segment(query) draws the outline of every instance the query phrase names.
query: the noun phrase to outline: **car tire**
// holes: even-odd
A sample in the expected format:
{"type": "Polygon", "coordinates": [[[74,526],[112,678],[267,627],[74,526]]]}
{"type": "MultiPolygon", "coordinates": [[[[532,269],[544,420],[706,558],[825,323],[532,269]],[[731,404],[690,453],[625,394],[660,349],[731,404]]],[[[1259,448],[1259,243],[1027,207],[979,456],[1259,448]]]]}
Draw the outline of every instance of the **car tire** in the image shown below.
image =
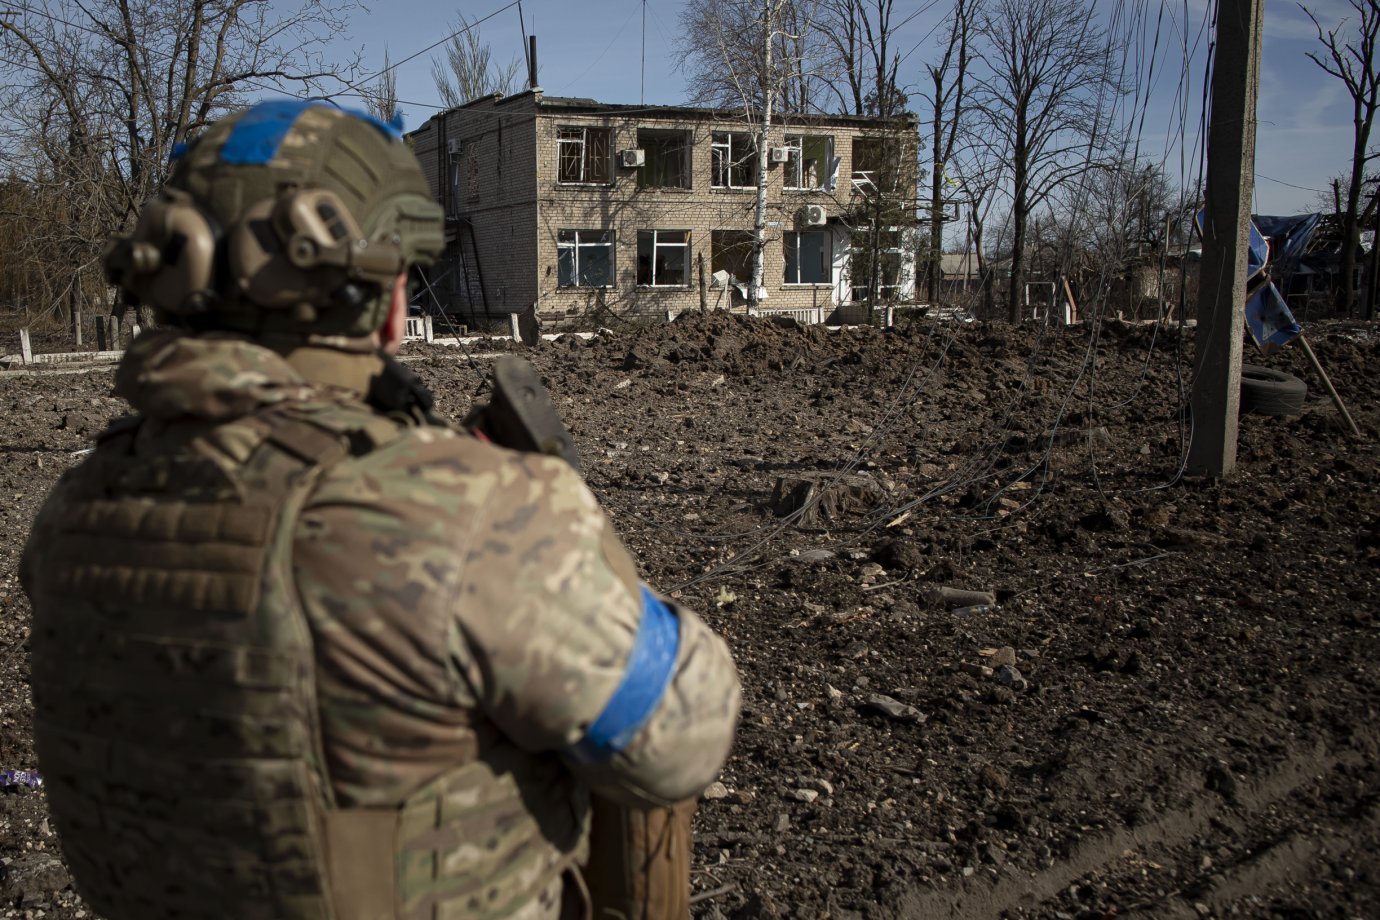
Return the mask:
{"type": "Polygon", "coordinates": [[[1241,368],[1241,390],[1240,411],[1242,415],[1250,413],[1278,417],[1297,416],[1302,410],[1307,392],[1307,385],[1298,377],[1270,368],[1244,363],[1241,368]]]}

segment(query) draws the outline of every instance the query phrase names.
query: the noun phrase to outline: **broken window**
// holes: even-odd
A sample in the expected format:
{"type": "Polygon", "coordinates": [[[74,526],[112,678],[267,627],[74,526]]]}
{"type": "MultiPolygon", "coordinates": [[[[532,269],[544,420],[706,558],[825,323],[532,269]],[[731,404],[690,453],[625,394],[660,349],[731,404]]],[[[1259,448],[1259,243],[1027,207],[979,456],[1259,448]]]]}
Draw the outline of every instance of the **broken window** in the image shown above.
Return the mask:
{"type": "Polygon", "coordinates": [[[712,186],[718,188],[747,188],[756,186],[757,158],[755,147],[749,135],[740,133],[716,132],[712,134],[712,186]]]}
{"type": "Polygon", "coordinates": [[[613,232],[604,230],[559,230],[558,235],[558,286],[563,287],[609,287],[613,285],[613,232]]]}
{"type": "Polygon", "coordinates": [[[716,275],[720,272],[727,272],[731,283],[745,284],[750,282],[752,273],[753,235],[748,231],[726,230],[717,230],[711,232],[711,271],[716,275]]]}
{"type": "Polygon", "coordinates": [[[862,231],[853,236],[849,253],[852,301],[860,303],[869,301],[874,275],[877,302],[895,302],[904,296],[908,279],[907,262],[903,232],[892,230],[862,231]]]}
{"type": "Polygon", "coordinates": [[[638,147],[644,151],[645,164],[639,169],[637,183],[639,188],[691,188],[690,152],[691,145],[689,132],[676,130],[639,129],[637,136],[638,147]]]}
{"type": "Polygon", "coordinates": [[[785,146],[787,153],[783,182],[785,188],[817,190],[832,187],[834,168],[832,152],[832,138],[827,136],[785,135],[785,146]]]}
{"type": "Polygon", "coordinates": [[[823,231],[787,232],[784,236],[785,258],[785,284],[816,284],[827,283],[831,280],[830,261],[830,235],[823,231]]]}
{"type": "Polygon", "coordinates": [[[898,139],[886,137],[855,137],[852,143],[852,177],[854,186],[864,192],[871,191],[887,194],[897,191],[906,145],[898,139]]]}
{"type": "Polygon", "coordinates": [[[562,183],[607,183],[611,181],[612,153],[612,129],[593,127],[560,127],[557,132],[558,148],[558,181],[562,183]]]}
{"type": "Polygon", "coordinates": [[[638,232],[637,284],[644,286],[684,286],[688,284],[689,270],[690,232],[686,230],[652,230],[638,232]]]}

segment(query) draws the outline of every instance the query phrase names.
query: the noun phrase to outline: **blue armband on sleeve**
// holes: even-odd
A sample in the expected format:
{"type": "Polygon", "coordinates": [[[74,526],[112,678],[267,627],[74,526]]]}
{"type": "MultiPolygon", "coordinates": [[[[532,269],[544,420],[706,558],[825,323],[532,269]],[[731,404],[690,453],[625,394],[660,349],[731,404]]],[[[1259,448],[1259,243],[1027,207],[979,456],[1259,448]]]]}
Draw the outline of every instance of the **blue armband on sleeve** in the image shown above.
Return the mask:
{"type": "Polygon", "coordinates": [[[574,758],[583,762],[603,762],[627,747],[653,714],[673,676],[679,645],[679,621],[674,612],[646,588],[641,586],[642,615],[623,677],[613,694],[584,737],[572,750],[574,758]]]}

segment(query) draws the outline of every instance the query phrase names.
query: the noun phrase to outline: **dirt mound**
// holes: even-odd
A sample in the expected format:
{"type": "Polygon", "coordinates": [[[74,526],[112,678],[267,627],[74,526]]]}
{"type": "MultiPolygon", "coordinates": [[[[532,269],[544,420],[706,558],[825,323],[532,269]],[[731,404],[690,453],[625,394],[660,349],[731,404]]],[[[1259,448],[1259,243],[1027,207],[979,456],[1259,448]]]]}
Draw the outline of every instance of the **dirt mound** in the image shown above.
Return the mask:
{"type": "MultiPolygon", "coordinates": [[[[1311,386],[1301,416],[1242,418],[1238,471],[1224,483],[1183,478],[1192,333],[1112,323],[1070,329],[919,321],[897,330],[796,328],[789,323],[690,312],[667,326],[627,328],[589,340],[567,335],[530,352],[576,436],[591,485],[623,531],[647,578],[703,612],[732,642],[746,687],[746,706],[734,757],[700,808],[695,873],[697,917],[854,917],[1369,916],[1380,899],[1380,722],[1380,452],[1377,448],[1380,340],[1369,326],[1337,324],[1307,330],[1367,438],[1352,444],[1299,353],[1249,359],[1299,375],[1311,386]],[[991,592],[996,603],[946,602],[942,587],[991,592]]],[[[0,770],[32,768],[26,664],[27,609],[13,572],[36,503],[102,419],[121,412],[105,374],[1,378],[0,527],[0,770]]],[[[75,918],[79,903],[48,861],[42,794],[22,790],[0,798],[0,858],[11,860],[4,905],[75,918]]],[[[483,365],[452,349],[415,347],[411,366],[435,389],[442,411],[459,417],[482,392],[483,365]]]]}

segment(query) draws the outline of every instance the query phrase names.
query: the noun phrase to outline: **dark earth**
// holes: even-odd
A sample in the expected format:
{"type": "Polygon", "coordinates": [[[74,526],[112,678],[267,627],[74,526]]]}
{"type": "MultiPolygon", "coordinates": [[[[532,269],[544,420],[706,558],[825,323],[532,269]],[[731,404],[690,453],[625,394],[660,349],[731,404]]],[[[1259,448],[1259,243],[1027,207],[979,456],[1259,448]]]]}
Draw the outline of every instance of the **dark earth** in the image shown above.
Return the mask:
{"type": "MultiPolygon", "coordinates": [[[[1364,433],[1354,442],[1298,349],[1246,360],[1294,373],[1310,384],[1302,413],[1292,417],[1242,416],[1237,470],[1223,482],[1183,477],[1192,330],[1107,322],[1066,328],[917,321],[894,330],[807,328],[712,314],[657,327],[627,327],[587,340],[568,335],[531,352],[577,439],[589,478],[650,580],[702,612],[732,643],[745,685],[745,708],[733,757],[699,808],[694,879],[697,917],[1380,918],[1380,411],[1380,334],[1361,324],[1311,324],[1306,331],[1364,433]],[[941,587],[991,593],[993,598],[952,598],[941,587]]],[[[108,367],[84,373],[0,373],[0,772],[34,768],[27,654],[29,610],[15,573],[30,521],[47,489],[122,406],[108,367]]],[[[0,917],[90,918],[70,884],[40,791],[13,784],[0,795],[0,917]]],[[[450,416],[461,417],[477,395],[492,349],[410,345],[404,353],[450,416]]]]}

